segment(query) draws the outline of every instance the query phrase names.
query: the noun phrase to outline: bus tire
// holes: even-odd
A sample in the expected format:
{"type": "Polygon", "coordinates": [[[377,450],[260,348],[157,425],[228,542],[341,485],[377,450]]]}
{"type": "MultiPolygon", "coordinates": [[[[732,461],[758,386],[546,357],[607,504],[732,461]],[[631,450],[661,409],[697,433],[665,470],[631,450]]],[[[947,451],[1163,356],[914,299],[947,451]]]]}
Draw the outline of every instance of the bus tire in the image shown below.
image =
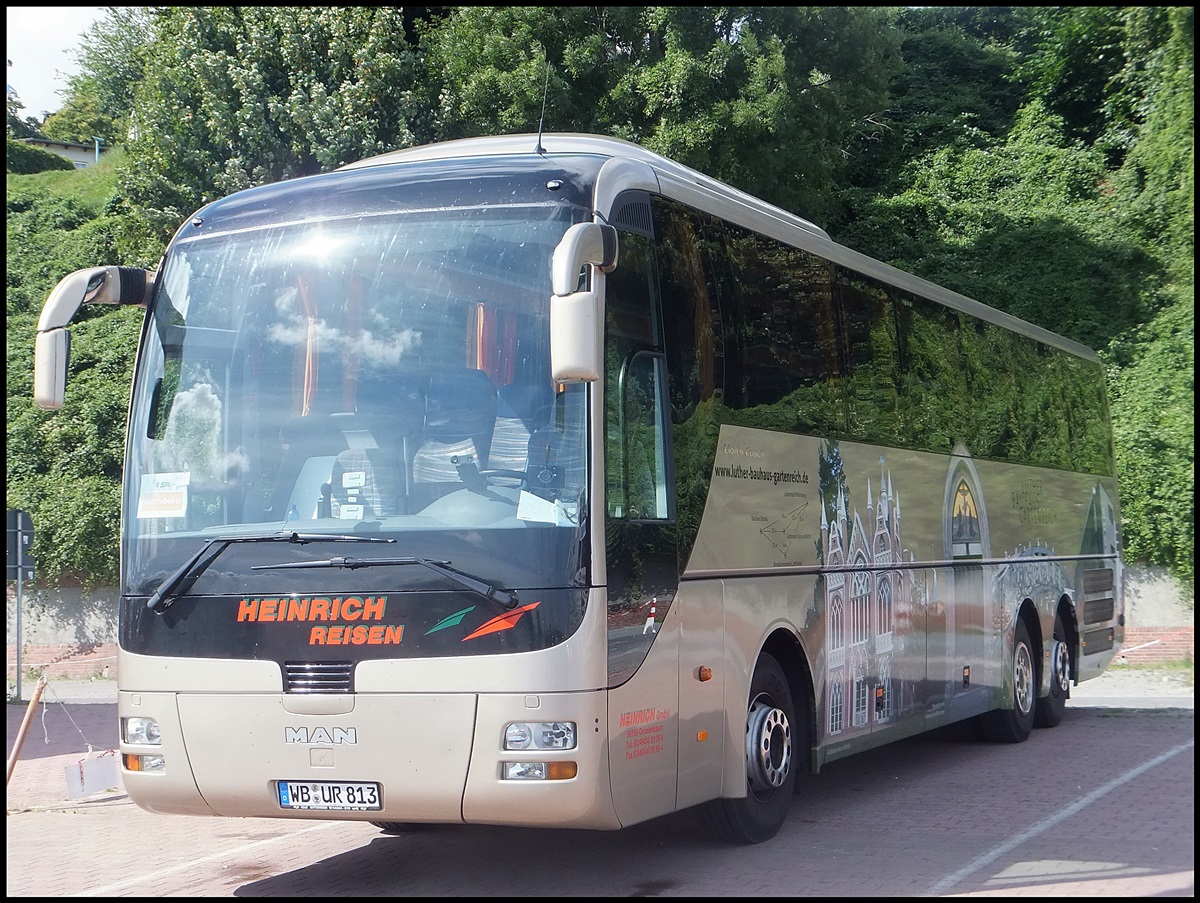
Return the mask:
{"type": "Polygon", "coordinates": [[[413,823],[398,822],[372,821],[370,824],[380,829],[382,833],[395,836],[411,832],[418,829],[420,825],[413,823]]]}
{"type": "Polygon", "coordinates": [[[1038,699],[1036,704],[1034,726],[1040,728],[1054,727],[1060,723],[1065,712],[1066,702],[1070,695],[1071,667],[1067,633],[1061,614],[1056,614],[1054,625],[1050,661],[1051,672],[1049,693],[1046,697],[1038,699]]]}
{"type": "Polygon", "coordinates": [[[981,716],[980,722],[985,738],[990,741],[1012,743],[1023,742],[1030,736],[1034,722],[1037,692],[1037,673],[1038,659],[1034,654],[1027,626],[1018,615],[1016,623],[1010,676],[1013,689],[1013,704],[1011,708],[996,709],[981,716]]]}
{"type": "Polygon", "coordinates": [[[794,790],[799,742],[806,734],[803,724],[798,721],[790,688],[783,669],[774,657],[764,653],[756,665],[751,682],[745,726],[745,758],[747,794],[744,798],[711,800],[701,807],[709,831],[720,841],[746,845],[763,842],[775,836],[783,825],[794,790]]]}

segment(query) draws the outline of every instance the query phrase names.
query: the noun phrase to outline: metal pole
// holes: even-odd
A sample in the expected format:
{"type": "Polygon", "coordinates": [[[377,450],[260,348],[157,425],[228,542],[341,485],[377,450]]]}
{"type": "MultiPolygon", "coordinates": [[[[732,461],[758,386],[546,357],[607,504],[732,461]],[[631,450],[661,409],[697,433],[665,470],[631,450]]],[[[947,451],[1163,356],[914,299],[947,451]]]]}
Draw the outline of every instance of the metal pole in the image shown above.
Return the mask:
{"type": "Polygon", "coordinates": [[[23,540],[18,523],[17,544],[17,556],[16,611],[15,625],[16,629],[16,666],[15,681],[16,699],[20,700],[22,696],[21,690],[22,668],[22,631],[21,627],[23,603],[23,540]]]}
{"type": "Polygon", "coordinates": [[[15,607],[16,649],[15,659],[16,663],[15,680],[16,696],[19,700],[22,695],[22,662],[23,648],[22,625],[24,586],[25,579],[32,579],[35,562],[32,555],[25,556],[25,544],[32,543],[33,533],[32,519],[25,511],[9,509],[7,513],[8,544],[8,579],[16,579],[15,607]]]}
{"type": "MultiPolygon", "coordinates": [[[[15,687],[16,699],[20,700],[22,696],[21,687],[22,665],[22,643],[21,614],[23,606],[23,582],[20,578],[21,576],[20,565],[18,565],[18,577],[16,589],[16,660],[15,687]]],[[[18,561],[21,555],[18,551],[18,561]]]]}

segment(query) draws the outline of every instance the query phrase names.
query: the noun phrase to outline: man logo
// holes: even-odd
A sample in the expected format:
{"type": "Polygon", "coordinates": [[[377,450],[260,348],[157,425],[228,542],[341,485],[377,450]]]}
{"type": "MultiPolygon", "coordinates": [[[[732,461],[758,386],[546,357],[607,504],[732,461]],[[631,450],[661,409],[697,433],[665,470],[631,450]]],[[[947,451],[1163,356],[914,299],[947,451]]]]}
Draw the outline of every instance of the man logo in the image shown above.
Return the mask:
{"type": "Polygon", "coordinates": [[[285,743],[289,744],[312,745],[357,745],[356,728],[348,728],[334,727],[332,731],[321,728],[310,729],[303,727],[285,727],[285,743]]]}

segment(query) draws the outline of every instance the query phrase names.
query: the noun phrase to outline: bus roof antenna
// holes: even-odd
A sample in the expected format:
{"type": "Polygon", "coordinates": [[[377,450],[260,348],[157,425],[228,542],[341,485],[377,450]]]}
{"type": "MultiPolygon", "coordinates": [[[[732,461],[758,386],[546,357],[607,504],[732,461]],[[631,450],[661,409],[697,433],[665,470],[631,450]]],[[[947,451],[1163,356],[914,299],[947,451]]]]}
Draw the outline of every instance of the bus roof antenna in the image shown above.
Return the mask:
{"type": "Polygon", "coordinates": [[[537,140],[535,148],[535,153],[540,155],[546,152],[541,142],[544,126],[546,105],[548,93],[548,81],[550,68],[548,54],[546,56],[546,66],[543,102],[538,132],[537,140]]]}

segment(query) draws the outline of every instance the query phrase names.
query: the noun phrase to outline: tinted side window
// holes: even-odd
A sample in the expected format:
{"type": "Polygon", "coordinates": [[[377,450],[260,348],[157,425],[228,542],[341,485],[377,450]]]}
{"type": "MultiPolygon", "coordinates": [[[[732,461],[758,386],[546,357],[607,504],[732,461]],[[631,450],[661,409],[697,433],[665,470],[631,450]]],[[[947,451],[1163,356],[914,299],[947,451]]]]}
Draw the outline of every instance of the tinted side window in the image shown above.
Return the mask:
{"type": "Polygon", "coordinates": [[[1033,338],[963,316],[962,349],[965,385],[974,406],[965,436],[974,454],[1022,463],[1111,475],[1111,445],[1102,369],[1098,363],[1082,359],[1033,338]]]}
{"type": "Polygon", "coordinates": [[[900,443],[913,448],[948,454],[959,440],[977,457],[1108,475],[1112,473],[1111,438],[1102,371],[1098,363],[1080,358],[1027,336],[907,293],[895,293],[902,358],[899,385],[900,443]]]}
{"type": "Polygon", "coordinates": [[[891,445],[899,445],[902,435],[898,391],[900,361],[896,320],[890,286],[847,270],[840,270],[837,279],[838,304],[845,345],[845,389],[848,411],[848,432],[851,437],[891,445]]]}
{"type": "Polygon", "coordinates": [[[656,252],[660,274],[664,345],[670,370],[672,420],[677,423],[688,421],[700,403],[711,398],[721,389],[724,373],[723,342],[720,337],[722,316],[716,291],[710,249],[699,215],[673,202],[655,198],[656,252]]]}
{"type": "Polygon", "coordinates": [[[900,424],[900,444],[912,448],[947,454],[963,436],[962,431],[967,414],[967,388],[963,380],[960,350],[960,319],[957,311],[906,293],[896,293],[896,312],[903,357],[899,386],[900,424]]]}
{"type": "Polygon", "coordinates": [[[833,305],[832,264],[814,255],[734,226],[727,226],[727,248],[733,298],[727,308],[727,405],[741,412],[732,419],[738,424],[782,431],[839,434],[844,431],[844,410],[841,396],[836,321],[833,305]]]}
{"type": "Polygon", "coordinates": [[[685,567],[698,530],[708,492],[719,429],[721,402],[724,397],[725,361],[724,315],[718,285],[722,273],[716,264],[723,259],[725,242],[713,219],[672,201],[656,197],[653,201],[656,257],[659,265],[664,349],[667,361],[680,564],[685,567]]]}
{"type": "MultiPolygon", "coordinates": [[[[620,238],[620,265],[607,278],[605,310],[605,353],[606,497],[609,516],[629,518],[632,507],[645,508],[644,504],[633,505],[630,482],[639,483],[649,472],[642,466],[638,443],[630,441],[632,434],[641,438],[640,431],[653,423],[653,418],[639,414],[628,421],[630,393],[644,406],[653,404],[654,397],[644,398],[645,380],[628,378],[631,364],[640,351],[656,351],[660,343],[656,300],[658,292],[650,238],[622,231],[620,238]],[[630,453],[637,454],[639,465],[634,467],[630,453]]],[[[642,486],[632,491],[641,499],[649,489],[642,486]]]]}

